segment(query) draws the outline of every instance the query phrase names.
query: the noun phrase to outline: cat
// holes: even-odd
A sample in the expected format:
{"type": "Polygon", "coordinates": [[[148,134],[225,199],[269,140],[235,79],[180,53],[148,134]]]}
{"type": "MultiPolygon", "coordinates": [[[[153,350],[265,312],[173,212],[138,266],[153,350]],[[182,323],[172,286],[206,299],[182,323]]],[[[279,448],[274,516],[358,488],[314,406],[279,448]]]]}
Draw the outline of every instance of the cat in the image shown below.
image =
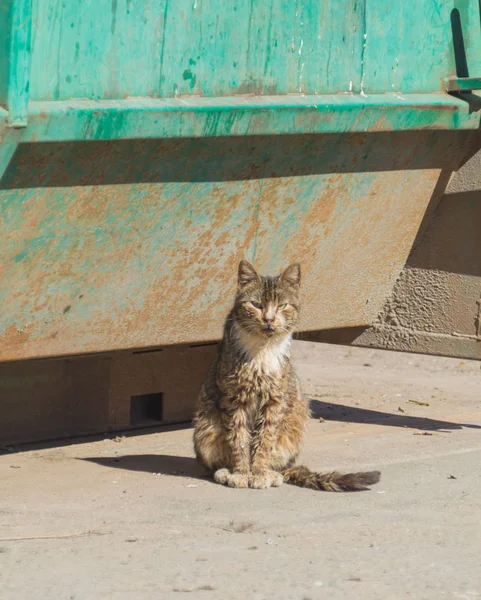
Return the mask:
{"type": "Polygon", "coordinates": [[[223,339],[199,394],[194,422],[194,449],[198,461],[204,465],[217,483],[236,488],[266,488],[280,486],[283,482],[312,489],[331,491],[349,491],[362,490],[380,481],[379,471],[343,474],[337,472],[316,473],[303,466],[294,466],[295,460],[300,450],[310,413],[308,401],[301,394],[300,387],[291,359],[291,338],[299,319],[301,270],[300,264],[291,264],[278,276],[260,276],[249,262],[244,260],[239,263],[237,291],[234,304],[225,322],[223,339]]]}

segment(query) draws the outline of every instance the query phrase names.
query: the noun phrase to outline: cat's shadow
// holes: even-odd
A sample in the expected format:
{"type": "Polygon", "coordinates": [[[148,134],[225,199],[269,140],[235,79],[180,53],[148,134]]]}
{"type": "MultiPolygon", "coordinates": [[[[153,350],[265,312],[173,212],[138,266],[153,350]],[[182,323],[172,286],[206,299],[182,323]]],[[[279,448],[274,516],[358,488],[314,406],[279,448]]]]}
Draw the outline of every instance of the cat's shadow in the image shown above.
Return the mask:
{"type": "Polygon", "coordinates": [[[373,424],[395,427],[401,427],[426,431],[446,431],[466,428],[481,429],[481,425],[465,423],[458,423],[434,419],[427,417],[412,416],[404,412],[396,414],[349,406],[337,403],[332,403],[314,399],[310,399],[311,414],[313,418],[318,418],[322,417],[326,421],[335,421],[339,422],[373,424]]]}
{"type": "MultiPolygon", "coordinates": [[[[451,422],[422,417],[411,416],[406,414],[395,414],[377,411],[311,399],[310,404],[313,419],[321,417],[328,421],[373,424],[378,424],[396,427],[403,427],[425,431],[434,431],[445,432],[465,428],[481,429],[481,425],[451,422]]],[[[205,480],[211,479],[205,469],[194,458],[161,454],[138,454],[136,455],[125,455],[118,457],[90,457],[77,459],[107,467],[163,475],[170,475],[205,480]]]]}
{"type": "Polygon", "coordinates": [[[160,454],[156,455],[150,454],[126,455],[118,457],[97,457],[79,458],[78,460],[94,463],[101,466],[141,472],[151,473],[157,475],[168,475],[193,478],[205,480],[211,479],[205,469],[193,458],[189,457],[168,455],[160,454]]]}

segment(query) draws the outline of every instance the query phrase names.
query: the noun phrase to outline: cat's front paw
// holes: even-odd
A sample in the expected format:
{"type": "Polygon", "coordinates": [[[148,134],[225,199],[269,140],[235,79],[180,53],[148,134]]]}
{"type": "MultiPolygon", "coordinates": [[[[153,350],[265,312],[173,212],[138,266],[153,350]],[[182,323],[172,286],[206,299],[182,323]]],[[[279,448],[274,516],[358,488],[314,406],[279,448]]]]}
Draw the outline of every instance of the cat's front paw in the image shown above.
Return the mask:
{"type": "Polygon", "coordinates": [[[218,483],[222,485],[226,485],[230,487],[237,488],[245,488],[249,487],[249,477],[247,473],[231,473],[227,468],[222,468],[215,471],[213,478],[218,483]]]}
{"type": "Polygon", "coordinates": [[[227,483],[228,479],[231,475],[230,471],[226,468],[221,468],[214,472],[214,473],[213,477],[216,482],[222,485],[227,485],[227,483]]]}
{"type": "Polygon", "coordinates": [[[256,489],[264,489],[272,487],[279,487],[283,482],[283,477],[281,473],[271,470],[264,470],[251,474],[249,481],[249,487],[256,489]]]}
{"type": "Polygon", "coordinates": [[[246,473],[232,473],[227,481],[227,486],[235,488],[249,488],[249,475],[246,473]]]}

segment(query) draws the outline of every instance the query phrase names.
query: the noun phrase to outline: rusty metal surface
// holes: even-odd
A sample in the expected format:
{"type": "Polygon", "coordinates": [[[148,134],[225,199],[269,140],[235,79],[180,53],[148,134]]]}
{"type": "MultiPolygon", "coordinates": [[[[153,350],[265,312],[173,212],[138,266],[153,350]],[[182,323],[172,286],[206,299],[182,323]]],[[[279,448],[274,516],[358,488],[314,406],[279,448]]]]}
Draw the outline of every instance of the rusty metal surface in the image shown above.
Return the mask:
{"type": "Polygon", "coordinates": [[[300,259],[304,270],[304,304],[302,328],[310,330],[371,324],[375,320],[405,261],[440,174],[454,167],[467,141],[466,133],[426,132],[409,133],[198,139],[102,143],[21,145],[3,179],[0,194],[1,280],[0,361],[206,341],[218,338],[234,289],[237,260],[246,256],[264,272],[276,272],[290,261],[300,259]]]}

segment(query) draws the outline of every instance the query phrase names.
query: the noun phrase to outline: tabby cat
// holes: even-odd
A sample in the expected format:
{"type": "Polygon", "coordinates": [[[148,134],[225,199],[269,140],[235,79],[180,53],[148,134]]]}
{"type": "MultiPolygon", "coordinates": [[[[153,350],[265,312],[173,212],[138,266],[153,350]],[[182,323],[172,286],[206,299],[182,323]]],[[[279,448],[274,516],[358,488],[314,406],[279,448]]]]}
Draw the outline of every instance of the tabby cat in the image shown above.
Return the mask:
{"type": "Polygon", "coordinates": [[[241,261],[238,270],[238,287],[233,307],[226,320],[223,337],[216,357],[200,391],[194,425],[194,445],[197,458],[212,474],[217,483],[239,488],[267,488],[280,485],[284,482],[313,489],[332,491],[348,491],[361,490],[379,481],[381,475],[377,471],[345,474],[312,472],[306,466],[293,466],[299,452],[310,413],[308,402],[302,395],[290,356],[292,335],[298,321],[300,306],[299,294],[301,271],[299,264],[292,264],[278,276],[270,277],[259,276],[253,266],[247,261],[241,261]]]}

